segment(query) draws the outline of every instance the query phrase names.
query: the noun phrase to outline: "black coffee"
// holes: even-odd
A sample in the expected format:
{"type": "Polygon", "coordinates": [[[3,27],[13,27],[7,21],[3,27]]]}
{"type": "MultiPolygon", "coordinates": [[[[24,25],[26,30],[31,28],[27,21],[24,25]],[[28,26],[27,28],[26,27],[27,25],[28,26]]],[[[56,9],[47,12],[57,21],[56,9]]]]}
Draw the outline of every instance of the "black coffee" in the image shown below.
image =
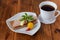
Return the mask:
{"type": "Polygon", "coordinates": [[[48,5],[45,5],[40,8],[46,11],[52,11],[56,9],[52,6],[48,5]]]}

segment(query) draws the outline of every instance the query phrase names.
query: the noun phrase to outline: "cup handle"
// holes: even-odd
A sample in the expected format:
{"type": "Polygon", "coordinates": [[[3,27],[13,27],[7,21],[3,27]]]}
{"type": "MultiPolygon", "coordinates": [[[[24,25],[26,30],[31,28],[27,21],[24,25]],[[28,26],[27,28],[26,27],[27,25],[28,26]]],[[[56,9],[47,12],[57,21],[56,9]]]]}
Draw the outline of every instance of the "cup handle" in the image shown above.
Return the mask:
{"type": "Polygon", "coordinates": [[[60,11],[59,10],[55,11],[59,13],[55,16],[56,18],[60,15],[60,11]]]}

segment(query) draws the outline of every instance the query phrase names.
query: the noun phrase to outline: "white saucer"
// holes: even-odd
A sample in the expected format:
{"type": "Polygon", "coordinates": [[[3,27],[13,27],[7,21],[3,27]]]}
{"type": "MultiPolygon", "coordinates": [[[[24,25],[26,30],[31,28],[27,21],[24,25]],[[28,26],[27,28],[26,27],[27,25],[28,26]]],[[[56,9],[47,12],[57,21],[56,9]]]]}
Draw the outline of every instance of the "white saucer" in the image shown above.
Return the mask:
{"type": "Polygon", "coordinates": [[[26,27],[24,28],[20,28],[22,29],[15,30],[10,27],[12,27],[10,23],[10,21],[16,20],[17,19],[26,13],[29,15],[32,15],[37,17],[36,13],[32,12],[21,12],[17,14],[10,18],[6,20],[6,24],[8,25],[9,29],[17,33],[21,33],[31,35],[31,36],[35,34],[40,28],[41,26],[41,24],[38,18],[37,21],[37,25],[36,23],[35,28],[31,29],[33,30],[27,31],[26,32],[26,27]]]}

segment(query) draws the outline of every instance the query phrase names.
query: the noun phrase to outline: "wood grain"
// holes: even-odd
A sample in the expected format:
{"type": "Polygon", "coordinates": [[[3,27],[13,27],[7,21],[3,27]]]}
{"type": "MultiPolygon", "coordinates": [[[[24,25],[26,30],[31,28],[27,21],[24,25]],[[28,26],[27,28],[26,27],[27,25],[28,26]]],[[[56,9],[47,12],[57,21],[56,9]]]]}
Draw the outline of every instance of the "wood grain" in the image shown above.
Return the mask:
{"type": "MultiPolygon", "coordinates": [[[[55,29],[60,27],[60,23],[59,19],[60,21],[60,16],[58,17],[56,22],[53,24],[48,25],[44,24],[42,24],[40,29],[39,30],[35,35],[31,36],[19,33],[12,32],[7,26],[6,24],[6,20],[16,14],[20,12],[34,12],[38,15],[40,14],[39,10],[40,12],[39,7],[39,3],[43,2],[41,1],[47,1],[45,0],[0,0],[0,40],[60,40],[59,36],[60,38],[60,33],[56,32],[58,33],[55,33],[55,29]]],[[[59,0],[49,0],[55,2],[58,6],[58,9],[60,9],[60,7],[59,6],[60,6],[59,2],[60,2],[59,0]]]]}
{"type": "MultiPolygon", "coordinates": [[[[58,29],[60,30],[59,27],[60,29],[60,16],[58,16],[55,23],[50,25],[51,27],[52,32],[52,36],[53,40],[60,40],[60,32],[55,32],[57,28],[58,29]]],[[[60,10],[60,3],[59,5],[60,0],[50,0],[56,3],[58,7],[58,10],[60,10]]]]}

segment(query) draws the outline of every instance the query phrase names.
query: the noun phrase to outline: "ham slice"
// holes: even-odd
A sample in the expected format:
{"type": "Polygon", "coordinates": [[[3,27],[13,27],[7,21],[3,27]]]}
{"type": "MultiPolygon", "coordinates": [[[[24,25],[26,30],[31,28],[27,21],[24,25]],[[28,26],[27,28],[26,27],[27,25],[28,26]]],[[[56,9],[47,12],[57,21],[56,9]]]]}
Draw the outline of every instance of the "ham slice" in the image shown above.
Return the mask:
{"type": "Polygon", "coordinates": [[[13,29],[16,29],[20,27],[20,21],[19,20],[15,20],[10,22],[13,29]]]}
{"type": "Polygon", "coordinates": [[[16,20],[14,21],[12,26],[15,27],[20,25],[20,21],[18,20],[16,20]]]}
{"type": "Polygon", "coordinates": [[[25,21],[15,20],[10,22],[13,29],[18,29],[26,26],[27,25],[25,21]]]}

